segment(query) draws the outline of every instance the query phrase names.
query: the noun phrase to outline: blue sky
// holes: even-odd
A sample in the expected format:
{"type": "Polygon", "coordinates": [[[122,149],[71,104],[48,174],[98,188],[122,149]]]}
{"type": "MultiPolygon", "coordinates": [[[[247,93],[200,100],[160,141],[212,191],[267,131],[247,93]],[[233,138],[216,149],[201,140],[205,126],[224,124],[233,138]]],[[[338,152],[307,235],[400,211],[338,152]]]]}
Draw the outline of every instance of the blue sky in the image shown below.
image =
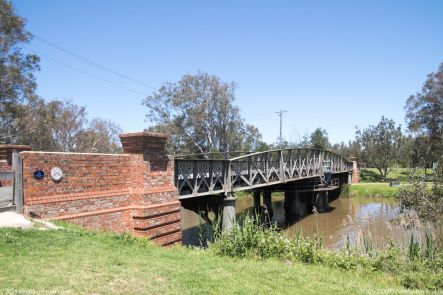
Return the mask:
{"type": "Polygon", "coordinates": [[[383,114],[404,126],[404,105],[408,96],[420,90],[427,74],[435,70],[443,60],[443,1],[185,1],[121,1],[99,0],[91,1],[13,0],[17,13],[27,19],[27,29],[37,36],[152,87],[143,86],[102,70],[52,47],[36,38],[28,47],[41,56],[41,71],[37,74],[38,94],[47,99],[72,99],[75,103],[87,106],[89,117],[100,117],[113,120],[126,131],[138,131],[149,125],[145,120],[146,109],[141,104],[143,98],[166,81],[177,81],[184,73],[194,73],[200,70],[219,76],[223,81],[234,81],[239,85],[236,94],[238,104],[246,121],[259,127],[266,142],[274,142],[279,134],[279,119],[275,111],[285,109],[283,137],[293,141],[318,127],[327,129],[331,142],[347,141],[355,136],[355,125],[361,128],[377,123],[383,114]],[[124,89],[67,67],[60,62],[132,90],[124,89]]]}

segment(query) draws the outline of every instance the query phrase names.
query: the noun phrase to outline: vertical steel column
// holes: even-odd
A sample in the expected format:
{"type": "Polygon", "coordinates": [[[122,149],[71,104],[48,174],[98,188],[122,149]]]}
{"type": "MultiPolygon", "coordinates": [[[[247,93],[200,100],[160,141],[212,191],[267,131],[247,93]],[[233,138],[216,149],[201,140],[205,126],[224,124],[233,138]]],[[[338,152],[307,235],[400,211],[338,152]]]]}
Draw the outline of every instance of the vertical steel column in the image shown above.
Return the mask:
{"type": "Polygon", "coordinates": [[[13,161],[14,179],[13,196],[14,202],[16,205],[16,211],[19,213],[23,213],[23,206],[24,202],[23,197],[23,165],[21,156],[17,153],[13,153],[13,161]]]}

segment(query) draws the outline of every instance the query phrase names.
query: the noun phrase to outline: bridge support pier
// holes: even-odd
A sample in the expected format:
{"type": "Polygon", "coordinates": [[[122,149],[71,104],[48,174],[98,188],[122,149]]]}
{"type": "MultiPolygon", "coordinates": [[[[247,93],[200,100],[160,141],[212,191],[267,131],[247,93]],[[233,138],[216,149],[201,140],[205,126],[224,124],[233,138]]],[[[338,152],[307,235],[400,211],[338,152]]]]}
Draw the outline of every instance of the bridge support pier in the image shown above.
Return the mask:
{"type": "Polygon", "coordinates": [[[308,192],[300,193],[302,192],[297,192],[298,205],[299,211],[300,216],[304,216],[312,212],[312,206],[310,205],[312,196],[311,197],[312,194],[308,192]]]}
{"type": "Polygon", "coordinates": [[[314,192],[314,205],[316,208],[317,212],[322,213],[329,210],[329,192],[327,191],[322,191],[320,192],[314,192]]]}
{"type": "Polygon", "coordinates": [[[254,191],[253,194],[254,213],[254,218],[260,214],[261,198],[260,200],[261,192],[262,191],[254,191]]]}
{"type": "Polygon", "coordinates": [[[329,209],[329,192],[327,191],[326,190],[323,194],[323,207],[324,211],[328,211],[329,209]]]}
{"type": "Polygon", "coordinates": [[[272,200],[271,195],[272,197],[272,192],[270,191],[264,191],[263,194],[263,203],[266,208],[267,211],[269,216],[269,222],[271,222],[273,217],[272,200]]]}
{"type": "Polygon", "coordinates": [[[324,212],[324,198],[322,193],[320,192],[314,192],[314,197],[315,195],[314,202],[315,200],[315,205],[317,212],[321,213],[324,212]]]}
{"type": "Polygon", "coordinates": [[[301,196],[301,194],[296,191],[292,190],[288,190],[290,191],[285,191],[285,217],[286,221],[291,221],[297,218],[299,218],[305,215],[306,213],[305,203],[300,200],[301,196]]]}
{"type": "Polygon", "coordinates": [[[222,229],[223,231],[227,231],[231,230],[233,225],[235,222],[235,213],[236,215],[235,209],[236,199],[237,199],[233,193],[228,192],[224,197],[222,203],[222,229]]]}
{"type": "Polygon", "coordinates": [[[294,215],[296,215],[294,211],[293,205],[295,201],[293,193],[291,191],[287,190],[288,191],[284,191],[284,202],[285,218],[286,222],[293,220],[296,216],[294,215]]]}

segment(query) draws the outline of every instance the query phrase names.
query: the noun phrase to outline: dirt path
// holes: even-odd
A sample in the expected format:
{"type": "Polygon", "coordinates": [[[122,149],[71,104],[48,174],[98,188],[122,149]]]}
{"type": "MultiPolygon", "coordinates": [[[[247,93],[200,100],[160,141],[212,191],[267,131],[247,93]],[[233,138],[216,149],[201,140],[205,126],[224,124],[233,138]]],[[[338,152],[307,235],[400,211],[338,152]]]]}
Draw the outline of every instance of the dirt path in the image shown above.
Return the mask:
{"type": "Polygon", "coordinates": [[[0,228],[5,227],[21,228],[25,229],[34,228],[42,230],[51,229],[62,229],[62,227],[57,226],[48,221],[40,220],[36,220],[28,218],[20,214],[13,212],[4,212],[0,214],[0,228]]]}

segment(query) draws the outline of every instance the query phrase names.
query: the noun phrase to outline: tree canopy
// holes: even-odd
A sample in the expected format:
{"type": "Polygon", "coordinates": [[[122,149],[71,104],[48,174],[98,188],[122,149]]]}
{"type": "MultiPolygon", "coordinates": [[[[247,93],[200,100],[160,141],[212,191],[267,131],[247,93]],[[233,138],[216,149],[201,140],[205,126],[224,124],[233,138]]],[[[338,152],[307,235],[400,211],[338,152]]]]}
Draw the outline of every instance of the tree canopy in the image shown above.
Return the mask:
{"type": "Polygon", "coordinates": [[[86,115],[86,108],[77,105],[70,101],[53,100],[48,102],[36,95],[35,91],[37,86],[34,75],[35,71],[39,70],[39,57],[32,54],[23,54],[22,49],[23,45],[29,43],[32,36],[25,28],[25,20],[16,14],[11,3],[5,0],[0,0],[0,143],[7,143],[30,144],[34,150],[58,151],[95,152],[117,152],[121,149],[118,140],[119,127],[109,120],[95,119],[89,122],[86,115]]]}
{"type": "Polygon", "coordinates": [[[377,125],[372,125],[365,129],[356,131],[356,140],[361,149],[362,157],[369,167],[376,167],[385,180],[390,167],[397,162],[399,153],[401,149],[403,140],[403,135],[400,126],[396,126],[395,122],[384,117],[383,116],[377,125]]]}
{"type": "Polygon", "coordinates": [[[118,135],[121,131],[120,127],[111,121],[95,118],[89,121],[87,117],[86,107],[77,105],[69,100],[53,100],[46,103],[40,99],[30,107],[26,108],[24,125],[18,137],[17,141],[22,144],[27,144],[32,146],[34,150],[74,152],[90,152],[115,153],[121,151],[118,135]]]}
{"type": "Polygon", "coordinates": [[[170,147],[172,152],[179,153],[202,153],[216,151],[223,152],[241,150],[256,150],[260,144],[261,135],[256,127],[245,122],[241,115],[238,107],[234,104],[236,84],[223,82],[219,77],[205,73],[200,72],[194,75],[189,74],[185,75],[177,82],[173,83],[169,82],[162,85],[159,90],[144,99],[143,103],[148,109],[147,118],[155,124],[150,130],[162,131],[170,134],[170,147]]]}
{"type": "Polygon", "coordinates": [[[14,142],[23,123],[23,109],[25,104],[36,98],[35,91],[36,85],[33,73],[39,69],[39,59],[36,55],[30,54],[24,54],[20,45],[28,43],[31,39],[31,34],[25,30],[25,20],[19,16],[15,14],[12,4],[4,0],[0,0],[0,141],[5,143],[14,142]]]}
{"type": "Polygon", "coordinates": [[[327,150],[331,149],[331,145],[328,138],[328,134],[326,130],[321,128],[317,128],[311,133],[310,138],[310,145],[314,148],[319,149],[323,149],[327,150]]]}
{"type": "Polygon", "coordinates": [[[436,162],[442,154],[443,148],[443,63],[441,63],[437,72],[429,74],[422,88],[421,92],[410,96],[407,100],[405,110],[406,108],[406,120],[409,130],[414,133],[420,138],[420,144],[423,143],[427,148],[419,155],[424,162],[436,162]]]}

